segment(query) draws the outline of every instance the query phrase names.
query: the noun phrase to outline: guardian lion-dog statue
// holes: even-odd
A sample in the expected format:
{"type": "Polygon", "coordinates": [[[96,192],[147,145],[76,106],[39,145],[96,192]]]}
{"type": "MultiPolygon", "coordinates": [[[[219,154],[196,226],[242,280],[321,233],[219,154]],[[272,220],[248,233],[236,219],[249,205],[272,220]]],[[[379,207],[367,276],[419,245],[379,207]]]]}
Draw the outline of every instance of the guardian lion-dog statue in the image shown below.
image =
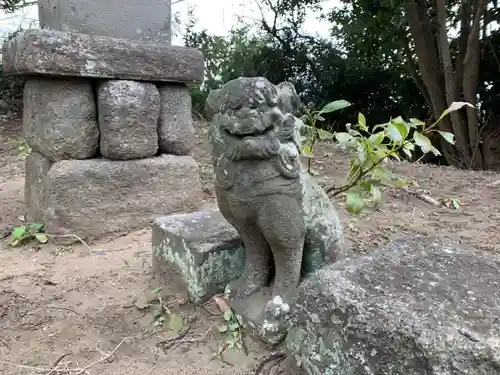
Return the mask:
{"type": "Polygon", "coordinates": [[[300,108],[301,103],[293,84],[286,82],[274,85],[264,77],[242,77],[228,82],[220,89],[211,91],[207,99],[206,111],[211,121],[209,136],[212,149],[215,188],[219,209],[229,223],[236,228],[247,250],[247,259],[242,276],[228,287],[231,300],[242,300],[272,284],[272,294],[264,307],[258,323],[252,324],[264,341],[275,345],[285,337],[284,321],[289,308],[286,296],[298,286],[302,276],[316,270],[327,262],[334,261],[344,256],[342,229],[338,215],[332,203],[322,188],[316,184],[302,166],[300,158],[301,152],[300,132],[304,124],[295,116],[300,108]]]}

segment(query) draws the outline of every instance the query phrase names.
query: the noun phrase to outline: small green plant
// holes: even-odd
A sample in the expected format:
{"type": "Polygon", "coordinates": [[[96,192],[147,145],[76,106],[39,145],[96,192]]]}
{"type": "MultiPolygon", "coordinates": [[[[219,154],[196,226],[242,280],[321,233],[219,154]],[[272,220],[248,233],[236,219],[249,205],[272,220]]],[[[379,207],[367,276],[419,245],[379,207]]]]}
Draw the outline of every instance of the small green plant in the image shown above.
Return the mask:
{"type": "Polygon", "coordinates": [[[48,236],[44,232],[44,225],[39,223],[27,223],[27,224],[14,228],[11,234],[11,246],[18,246],[23,244],[32,240],[36,240],[39,244],[44,244],[48,242],[48,236]]]}
{"type": "Polygon", "coordinates": [[[224,341],[220,346],[216,356],[221,357],[223,353],[227,350],[237,349],[246,351],[243,339],[243,334],[244,326],[242,318],[238,315],[234,313],[232,309],[226,309],[223,314],[224,321],[223,325],[219,326],[218,329],[221,334],[224,341]]]}
{"type": "Polygon", "coordinates": [[[325,130],[316,127],[318,121],[325,121],[325,119],[322,115],[334,112],[351,106],[351,103],[345,100],[338,100],[327,104],[320,110],[312,111],[306,109],[304,114],[300,118],[306,126],[306,134],[302,138],[302,152],[308,159],[308,173],[312,173],[312,167],[313,149],[315,144],[318,139],[322,141],[333,140],[334,134],[325,130]]]}
{"type": "MultiPolygon", "coordinates": [[[[353,153],[346,185],[340,187],[330,186],[325,189],[329,195],[334,196],[345,193],[347,210],[352,213],[359,213],[366,208],[375,208],[382,203],[382,187],[398,187],[403,188],[408,185],[407,181],[391,172],[386,166],[388,160],[395,160],[400,161],[400,153],[402,152],[411,158],[417,146],[424,155],[430,152],[436,155],[440,155],[439,150],[433,146],[428,136],[435,131],[447,142],[454,144],[454,134],[436,129],[438,123],[451,112],[458,110],[465,106],[474,107],[468,102],[454,102],[445,110],[437,121],[429,125],[417,119],[412,118],[406,121],[400,116],[386,123],[374,125],[370,131],[365,117],[362,113],[358,113],[358,123],[353,126],[348,123],[346,132],[331,133],[324,130],[320,132],[316,128],[316,121],[323,121],[322,114],[346,107],[351,104],[344,101],[336,101],[326,105],[322,110],[308,114],[304,119],[309,123],[309,127],[316,130],[309,130],[308,138],[313,137],[306,146],[304,154],[312,159],[312,148],[306,148],[314,144],[314,139],[335,139],[343,147],[353,153]]],[[[456,210],[459,206],[459,202],[454,202],[449,205],[456,210]]]]}
{"type": "Polygon", "coordinates": [[[23,160],[27,158],[27,156],[29,156],[32,151],[31,147],[28,145],[27,141],[23,138],[17,142],[17,146],[18,156],[23,160]]]}
{"type": "Polygon", "coordinates": [[[153,321],[152,325],[155,328],[163,327],[166,322],[168,329],[178,332],[184,328],[185,324],[183,317],[180,315],[172,312],[164,302],[160,294],[162,288],[157,287],[150,291],[152,292],[147,294],[150,296],[144,295],[134,305],[141,310],[149,308],[152,315],[153,321]]]}

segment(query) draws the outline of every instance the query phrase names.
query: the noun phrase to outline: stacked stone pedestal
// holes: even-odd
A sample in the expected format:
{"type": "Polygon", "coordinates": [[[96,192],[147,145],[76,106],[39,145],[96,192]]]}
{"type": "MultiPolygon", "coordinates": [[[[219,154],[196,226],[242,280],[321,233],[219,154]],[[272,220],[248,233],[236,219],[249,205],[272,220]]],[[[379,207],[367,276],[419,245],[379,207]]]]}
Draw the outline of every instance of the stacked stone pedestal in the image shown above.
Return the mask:
{"type": "Polygon", "coordinates": [[[126,231],[149,225],[156,217],[170,213],[195,210],[201,206],[203,195],[196,161],[189,155],[193,145],[194,131],[191,115],[191,100],[186,83],[199,82],[203,79],[203,55],[198,50],[166,44],[51,30],[27,30],[3,46],[3,66],[6,73],[27,75],[28,79],[24,89],[24,135],[33,151],[27,160],[25,193],[29,220],[45,223],[47,232],[54,234],[76,234],[81,237],[92,238],[119,231],[126,231]]]}

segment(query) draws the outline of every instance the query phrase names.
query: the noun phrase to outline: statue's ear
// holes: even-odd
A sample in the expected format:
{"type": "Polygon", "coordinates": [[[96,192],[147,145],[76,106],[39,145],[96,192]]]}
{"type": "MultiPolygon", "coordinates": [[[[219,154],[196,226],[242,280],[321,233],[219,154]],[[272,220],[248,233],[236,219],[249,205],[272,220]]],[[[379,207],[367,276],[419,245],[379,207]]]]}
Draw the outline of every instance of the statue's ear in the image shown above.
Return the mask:
{"type": "Polygon", "coordinates": [[[298,113],[302,105],[302,104],[293,84],[289,82],[285,81],[276,85],[278,92],[279,102],[278,100],[278,105],[280,109],[283,113],[289,113],[295,115],[298,113]]]}
{"type": "Polygon", "coordinates": [[[207,97],[205,104],[205,115],[207,116],[207,120],[211,120],[216,113],[218,112],[220,104],[220,97],[221,89],[212,89],[207,97]]]}

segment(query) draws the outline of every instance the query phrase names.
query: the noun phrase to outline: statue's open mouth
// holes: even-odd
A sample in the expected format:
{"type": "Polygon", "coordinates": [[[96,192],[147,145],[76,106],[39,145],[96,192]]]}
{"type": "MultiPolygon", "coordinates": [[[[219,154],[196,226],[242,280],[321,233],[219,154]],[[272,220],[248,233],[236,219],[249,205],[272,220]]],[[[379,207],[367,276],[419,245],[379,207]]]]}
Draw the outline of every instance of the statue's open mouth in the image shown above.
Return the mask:
{"type": "Polygon", "coordinates": [[[227,135],[242,140],[249,137],[256,137],[268,135],[274,128],[273,124],[270,124],[268,127],[261,131],[257,131],[248,129],[246,132],[245,130],[241,131],[235,132],[228,129],[224,129],[227,135]]]}

